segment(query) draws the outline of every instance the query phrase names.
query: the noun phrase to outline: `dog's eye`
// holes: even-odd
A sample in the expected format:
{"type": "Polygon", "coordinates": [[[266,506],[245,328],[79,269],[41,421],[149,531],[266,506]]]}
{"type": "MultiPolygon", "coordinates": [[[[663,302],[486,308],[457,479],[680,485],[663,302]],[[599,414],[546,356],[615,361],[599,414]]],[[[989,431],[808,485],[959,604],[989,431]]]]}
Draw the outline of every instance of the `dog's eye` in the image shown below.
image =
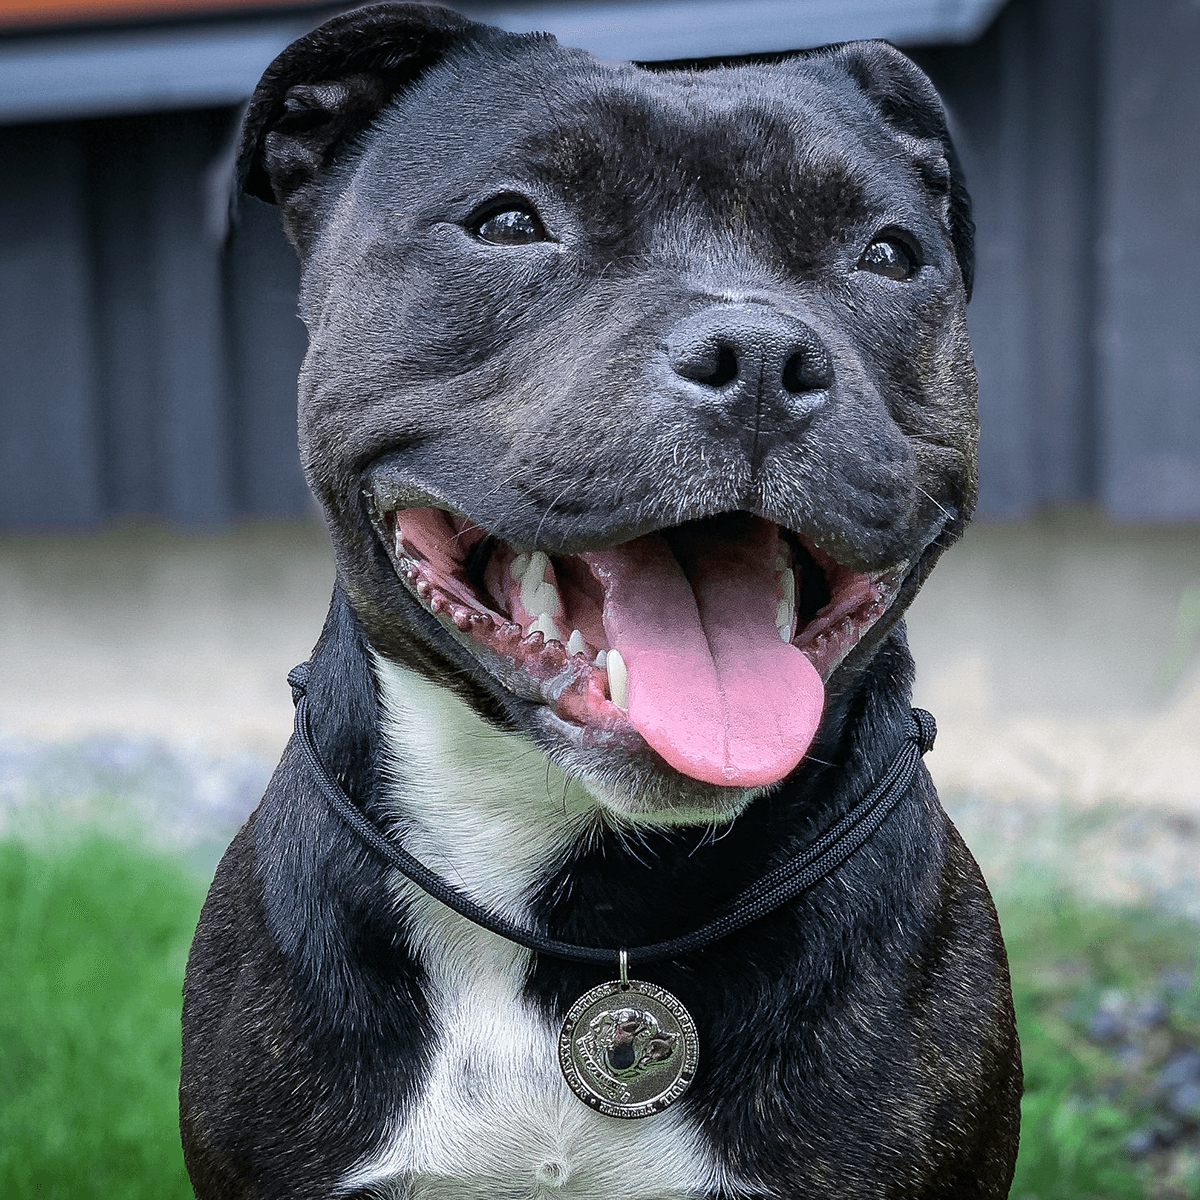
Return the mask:
{"type": "Polygon", "coordinates": [[[896,237],[881,237],[871,242],[860,259],[858,265],[859,269],[868,271],[896,281],[903,281],[912,277],[916,272],[918,265],[914,252],[896,237]]]}
{"type": "Polygon", "coordinates": [[[480,239],[498,245],[525,245],[548,240],[548,236],[541,222],[535,214],[523,208],[512,208],[495,213],[477,225],[476,234],[480,239]]]}

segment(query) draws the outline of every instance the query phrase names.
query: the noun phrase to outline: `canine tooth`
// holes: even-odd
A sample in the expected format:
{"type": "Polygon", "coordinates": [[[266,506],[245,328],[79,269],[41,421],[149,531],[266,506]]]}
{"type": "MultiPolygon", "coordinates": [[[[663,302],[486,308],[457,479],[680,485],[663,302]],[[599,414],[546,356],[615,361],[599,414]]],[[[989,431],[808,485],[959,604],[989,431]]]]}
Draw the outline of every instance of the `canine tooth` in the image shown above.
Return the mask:
{"type": "Polygon", "coordinates": [[[529,560],[526,567],[526,574],[532,573],[538,582],[542,581],[549,563],[549,559],[545,552],[535,551],[528,556],[529,560]]]}
{"type": "Polygon", "coordinates": [[[774,561],[775,570],[779,572],[784,572],[787,568],[787,560],[785,555],[782,552],[777,554],[774,561]]]}
{"type": "Polygon", "coordinates": [[[524,552],[517,555],[513,560],[509,568],[510,574],[513,580],[519,584],[522,580],[528,568],[531,556],[524,552]]]}
{"type": "Polygon", "coordinates": [[[796,591],[796,583],[794,571],[785,571],[782,577],[783,589],[783,598],[790,604],[794,604],[796,591]]]}
{"type": "Polygon", "coordinates": [[[559,617],[563,611],[561,598],[556,585],[552,582],[545,582],[539,590],[540,599],[544,607],[542,611],[548,612],[552,617],[559,617]]]}
{"type": "Polygon", "coordinates": [[[578,629],[574,629],[571,634],[567,644],[567,652],[572,655],[585,653],[585,643],[582,635],[578,629]]]}
{"type": "Polygon", "coordinates": [[[553,619],[548,613],[542,613],[528,628],[527,633],[538,631],[542,633],[547,643],[553,640],[562,642],[562,636],[553,619]]]}
{"type": "Polygon", "coordinates": [[[785,601],[781,601],[777,607],[777,615],[776,624],[782,640],[786,643],[792,640],[795,614],[794,606],[789,604],[785,601]]]}
{"type": "Polygon", "coordinates": [[[602,649],[597,654],[594,660],[594,665],[602,669],[606,669],[607,656],[608,652],[602,649]]]}
{"type": "Polygon", "coordinates": [[[628,675],[626,663],[618,650],[612,648],[607,655],[606,666],[608,675],[610,696],[613,704],[624,711],[628,711],[628,675]]]}
{"type": "Polygon", "coordinates": [[[520,581],[520,595],[521,603],[532,616],[546,614],[556,618],[562,614],[562,602],[555,584],[545,578],[548,569],[551,573],[551,580],[553,580],[553,571],[547,555],[540,551],[535,551],[530,557],[530,561],[520,581]]]}

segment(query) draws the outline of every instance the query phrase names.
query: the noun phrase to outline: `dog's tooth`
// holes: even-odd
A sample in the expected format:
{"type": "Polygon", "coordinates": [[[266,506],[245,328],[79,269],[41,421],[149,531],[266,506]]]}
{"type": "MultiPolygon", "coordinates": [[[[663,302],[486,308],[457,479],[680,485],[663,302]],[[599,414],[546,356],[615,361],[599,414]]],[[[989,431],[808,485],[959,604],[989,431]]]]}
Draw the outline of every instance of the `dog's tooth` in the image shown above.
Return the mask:
{"type": "Polygon", "coordinates": [[[542,633],[547,643],[553,640],[562,642],[562,636],[553,619],[548,613],[542,613],[528,628],[527,633],[538,631],[542,633]]]}
{"type": "Polygon", "coordinates": [[[782,641],[786,643],[791,641],[794,633],[795,621],[795,607],[794,600],[786,597],[777,604],[776,622],[782,641]]]}
{"type": "Polygon", "coordinates": [[[607,656],[608,652],[602,649],[597,654],[594,660],[594,665],[602,669],[606,669],[607,656]]]}
{"type": "Polygon", "coordinates": [[[627,666],[622,656],[618,650],[612,649],[607,653],[606,667],[608,675],[610,696],[613,704],[624,711],[628,711],[628,677],[627,666]]]}
{"type": "Polygon", "coordinates": [[[586,648],[585,643],[582,635],[578,629],[574,629],[571,634],[567,644],[567,652],[572,655],[586,653],[586,648]]]}
{"type": "Polygon", "coordinates": [[[544,578],[546,569],[549,565],[549,559],[547,553],[540,551],[534,551],[528,557],[525,574],[532,574],[539,584],[544,578]]]}
{"type": "Polygon", "coordinates": [[[546,582],[538,588],[533,601],[537,606],[537,611],[546,613],[555,618],[561,616],[563,609],[561,598],[556,586],[552,583],[546,582]]]}
{"type": "Polygon", "coordinates": [[[557,619],[562,613],[561,597],[553,580],[553,570],[548,557],[544,552],[536,551],[530,557],[529,563],[520,583],[520,595],[521,603],[530,614],[535,617],[546,614],[557,619]],[[545,579],[548,570],[550,574],[550,580],[545,579]]]}
{"type": "Polygon", "coordinates": [[[777,572],[784,572],[787,568],[787,558],[782,552],[777,554],[774,561],[774,567],[777,572]]]}
{"type": "Polygon", "coordinates": [[[794,571],[787,570],[782,574],[783,597],[790,605],[794,605],[796,592],[796,583],[794,571]]]}
{"type": "Polygon", "coordinates": [[[527,553],[522,552],[515,557],[509,567],[510,574],[512,579],[519,584],[522,580],[529,566],[531,556],[527,553]]]}

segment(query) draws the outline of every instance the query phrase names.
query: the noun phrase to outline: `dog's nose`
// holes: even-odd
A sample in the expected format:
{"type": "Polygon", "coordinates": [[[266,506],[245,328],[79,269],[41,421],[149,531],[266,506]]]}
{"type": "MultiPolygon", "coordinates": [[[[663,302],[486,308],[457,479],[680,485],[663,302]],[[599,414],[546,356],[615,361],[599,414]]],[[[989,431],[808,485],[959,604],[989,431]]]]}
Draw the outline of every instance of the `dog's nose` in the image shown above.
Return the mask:
{"type": "Polygon", "coordinates": [[[806,415],[821,404],[834,379],[833,361],[827,348],[815,330],[797,318],[761,304],[715,305],[682,319],[667,339],[667,358],[674,373],[707,390],[726,391],[733,405],[749,398],[758,404],[779,405],[794,417],[806,415]]]}

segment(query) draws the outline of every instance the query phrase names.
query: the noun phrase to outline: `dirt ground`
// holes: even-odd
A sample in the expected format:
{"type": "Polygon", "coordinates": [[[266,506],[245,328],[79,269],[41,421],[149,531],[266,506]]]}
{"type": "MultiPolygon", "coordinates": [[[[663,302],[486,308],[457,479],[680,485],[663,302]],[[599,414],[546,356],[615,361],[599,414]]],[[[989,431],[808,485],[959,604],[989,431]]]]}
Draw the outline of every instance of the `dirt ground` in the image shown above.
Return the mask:
{"type": "MultiPolygon", "coordinates": [[[[1067,513],[1015,525],[976,525],[939,565],[909,614],[910,639],[918,667],[916,701],[936,714],[939,742],[926,761],[951,811],[1000,876],[1066,840],[1075,848],[1072,869],[1085,889],[1097,863],[1104,890],[1129,898],[1168,891],[1175,905],[1200,913],[1200,551],[1200,526],[1121,529],[1087,513],[1067,513]]],[[[245,817],[290,731],[292,711],[285,673],[306,656],[320,629],[334,574],[324,530],[313,522],[260,522],[211,533],[134,526],[87,534],[26,534],[0,539],[0,797],[30,794],[30,779],[61,794],[79,771],[133,770],[145,788],[180,796],[175,817],[204,799],[225,827],[245,817]],[[82,747],[66,770],[63,747],[82,747]]]]}

